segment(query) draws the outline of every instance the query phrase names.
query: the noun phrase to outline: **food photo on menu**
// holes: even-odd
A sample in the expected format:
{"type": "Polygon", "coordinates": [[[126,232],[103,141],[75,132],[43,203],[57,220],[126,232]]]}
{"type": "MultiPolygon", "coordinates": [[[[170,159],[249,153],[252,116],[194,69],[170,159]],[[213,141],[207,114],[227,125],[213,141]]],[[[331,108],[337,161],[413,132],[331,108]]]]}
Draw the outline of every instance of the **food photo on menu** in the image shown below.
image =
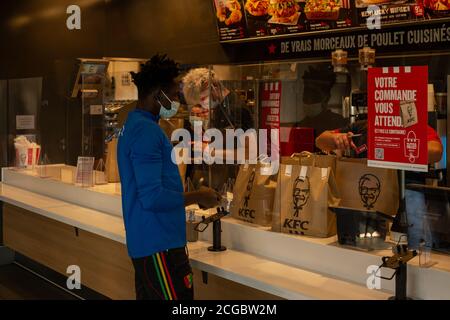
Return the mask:
{"type": "Polygon", "coordinates": [[[245,10],[251,15],[255,17],[262,17],[267,16],[267,15],[269,11],[269,0],[247,0],[245,6],[245,10]]]}
{"type": "Polygon", "coordinates": [[[243,6],[242,1],[238,0],[214,0],[214,4],[220,37],[222,41],[227,40],[243,39],[246,35],[246,24],[243,11],[243,6]]]}
{"type": "Polygon", "coordinates": [[[269,13],[271,17],[268,22],[276,24],[294,25],[297,23],[300,16],[301,7],[296,0],[271,0],[270,3],[269,13]]]}
{"type": "Polygon", "coordinates": [[[246,0],[244,8],[246,16],[248,33],[250,37],[272,36],[286,34],[300,33],[310,31],[316,31],[350,27],[354,26],[354,21],[351,3],[351,0],[250,0],[246,0]]]}
{"type": "Polygon", "coordinates": [[[246,0],[245,7],[245,11],[247,18],[249,37],[271,36],[304,32],[308,29],[302,6],[304,6],[304,1],[292,0],[246,0]]]}
{"type": "Polygon", "coordinates": [[[269,28],[267,21],[269,20],[270,16],[269,14],[270,2],[269,0],[246,0],[245,5],[245,12],[247,19],[247,28],[250,35],[258,37],[270,35],[269,28]]]}
{"type": "Polygon", "coordinates": [[[311,31],[331,29],[353,27],[353,20],[350,0],[306,0],[306,4],[304,9],[311,31]]]}
{"type": "Polygon", "coordinates": [[[341,0],[329,1],[331,0],[306,0],[305,12],[308,20],[337,20],[339,16],[339,12],[342,6],[341,0]]]}
{"type": "Polygon", "coordinates": [[[425,10],[425,14],[427,18],[439,18],[448,17],[450,14],[450,2],[447,0],[423,0],[423,6],[425,10]]]}

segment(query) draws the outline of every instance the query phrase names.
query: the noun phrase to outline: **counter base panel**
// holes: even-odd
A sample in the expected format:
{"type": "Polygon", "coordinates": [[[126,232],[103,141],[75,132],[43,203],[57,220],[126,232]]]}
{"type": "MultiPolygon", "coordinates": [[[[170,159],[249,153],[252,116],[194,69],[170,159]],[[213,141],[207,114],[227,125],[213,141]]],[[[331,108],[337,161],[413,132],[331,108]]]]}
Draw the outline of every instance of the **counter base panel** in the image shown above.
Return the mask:
{"type": "Polygon", "coordinates": [[[86,286],[100,293],[113,299],[134,299],[135,295],[134,288],[134,272],[132,264],[127,254],[125,246],[121,244],[35,214],[13,206],[5,204],[3,209],[4,237],[5,245],[39,263],[61,274],[68,276],[67,267],[74,265],[79,266],[81,271],[81,283],[86,286]]]}
{"type": "MultiPolygon", "coordinates": [[[[68,266],[75,265],[80,266],[82,287],[91,289],[110,299],[135,300],[134,279],[134,270],[125,245],[120,243],[42,216],[12,205],[3,203],[3,233],[5,245],[19,253],[17,256],[24,260],[30,259],[45,267],[50,269],[65,277],[68,277],[67,270],[68,266]]],[[[266,300],[275,300],[281,298],[208,273],[208,284],[203,284],[201,271],[193,268],[194,278],[195,298],[199,300],[251,300],[255,299],[266,300]]]]}

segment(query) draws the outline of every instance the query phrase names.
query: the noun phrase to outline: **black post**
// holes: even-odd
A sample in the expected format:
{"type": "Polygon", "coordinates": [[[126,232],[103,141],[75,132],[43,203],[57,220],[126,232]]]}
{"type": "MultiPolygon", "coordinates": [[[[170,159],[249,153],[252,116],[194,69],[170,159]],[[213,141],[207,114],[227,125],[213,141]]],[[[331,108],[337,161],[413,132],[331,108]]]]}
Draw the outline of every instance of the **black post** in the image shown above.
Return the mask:
{"type": "Polygon", "coordinates": [[[398,270],[396,275],[395,294],[395,299],[398,300],[407,300],[407,264],[405,263],[400,262],[398,270]]]}
{"type": "Polygon", "coordinates": [[[213,222],[213,246],[208,248],[209,251],[213,251],[218,252],[227,250],[226,249],[226,247],[222,246],[221,243],[221,231],[222,233],[221,226],[221,221],[220,219],[213,222]]]}
{"type": "Polygon", "coordinates": [[[403,234],[407,234],[409,225],[408,222],[406,210],[406,198],[405,171],[403,170],[398,170],[399,192],[399,208],[396,216],[395,216],[391,230],[392,231],[403,234]]]}

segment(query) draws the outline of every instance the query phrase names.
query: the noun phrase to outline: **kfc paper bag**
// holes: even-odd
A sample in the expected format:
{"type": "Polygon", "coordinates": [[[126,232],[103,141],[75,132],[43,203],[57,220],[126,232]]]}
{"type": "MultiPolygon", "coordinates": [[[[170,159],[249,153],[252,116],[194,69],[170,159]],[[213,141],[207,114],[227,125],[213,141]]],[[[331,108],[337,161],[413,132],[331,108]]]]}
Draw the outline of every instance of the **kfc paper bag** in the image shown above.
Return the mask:
{"type": "MultiPolygon", "coordinates": [[[[282,164],[279,174],[278,186],[280,198],[279,204],[280,208],[280,228],[281,232],[286,233],[319,237],[329,237],[336,234],[336,220],[335,216],[327,207],[339,205],[339,196],[333,174],[331,168],[320,168],[312,166],[290,165],[282,164]]],[[[273,230],[276,231],[277,227],[277,223],[273,223],[273,230]]]]}
{"type": "Polygon", "coordinates": [[[397,171],[395,170],[367,167],[367,159],[352,159],[344,158],[337,161],[336,179],[342,200],[340,206],[364,210],[373,210],[390,215],[396,215],[399,205],[399,191],[397,171]]]}
{"type": "Polygon", "coordinates": [[[276,188],[276,182],[272,181],[273,177],[272,175],[263,175],[261,172],[262,165],[258,164],[259,165],[245,165],[241,166],[233,189],[233,200],[230,207],[230,210],[233,217],[247,222],[269,227],[272,223],[272,216],[274,196],[276,188]]]}

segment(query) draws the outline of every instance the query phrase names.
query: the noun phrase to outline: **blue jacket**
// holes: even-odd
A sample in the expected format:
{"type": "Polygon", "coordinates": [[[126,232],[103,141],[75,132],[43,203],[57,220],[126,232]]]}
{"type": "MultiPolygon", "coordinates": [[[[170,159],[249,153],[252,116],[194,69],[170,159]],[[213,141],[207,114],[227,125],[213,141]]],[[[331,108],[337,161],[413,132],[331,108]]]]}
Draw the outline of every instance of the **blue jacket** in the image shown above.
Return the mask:
{"type": "Polygon", "coordinates": [[[155,116],[149,112],[137,109],[130,112],[119,137],[117,156],[122,189],[122,207],[125,226],[128,251],[131,258],[140,258],[170,249],[186,246],[185,208],[182,183],[177,165],[171,159],[172,145],[158,124],[159,116],[155,116]]]}

